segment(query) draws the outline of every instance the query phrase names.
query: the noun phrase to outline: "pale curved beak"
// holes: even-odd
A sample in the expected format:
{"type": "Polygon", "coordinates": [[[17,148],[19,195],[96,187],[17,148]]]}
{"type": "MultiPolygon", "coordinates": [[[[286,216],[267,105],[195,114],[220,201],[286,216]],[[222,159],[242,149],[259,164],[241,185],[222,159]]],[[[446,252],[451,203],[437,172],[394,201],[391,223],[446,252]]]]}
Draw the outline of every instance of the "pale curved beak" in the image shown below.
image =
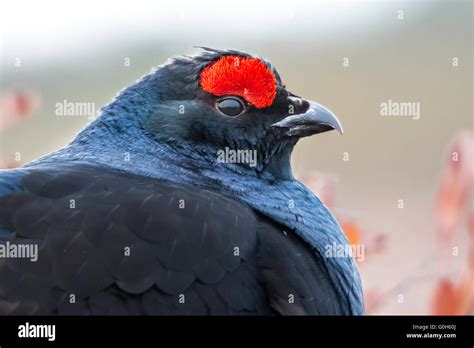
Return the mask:
{"type": "Polygon", "coordinates": [[[327,108],[315,102],[309,101],[309,109],[304,113],[288,116],[282,120],[272,125],[272,128],[280,133],[281,135],[291,137],[304,137],[325,132],[327,131],[336,130],[341,134],[343,134],[343,129],[341,124],[337,117],[327,108]]]}

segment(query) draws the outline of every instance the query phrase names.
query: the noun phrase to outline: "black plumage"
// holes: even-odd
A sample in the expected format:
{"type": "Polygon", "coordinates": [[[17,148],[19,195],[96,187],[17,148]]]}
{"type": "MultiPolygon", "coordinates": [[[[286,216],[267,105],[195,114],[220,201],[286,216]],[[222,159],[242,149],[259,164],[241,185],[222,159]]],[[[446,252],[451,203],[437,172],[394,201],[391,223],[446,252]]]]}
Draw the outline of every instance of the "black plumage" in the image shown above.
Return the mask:
{"type": "Polygon", "coordinates": [[[304,242],[290,230],[273,222],[244,204],[207,190],[164,182],[93,166],[73,165],[44,170],[36,169],[27,170],[21,179],[21,190],[0,196],[0,228],[12,232],[2,241],[36,243],[39,248],[38,262],[17,258],[0,258],[0,314],[282,314],[341,314],[344,310],[330,299],[337,295],[328,277],[324,264],[304,242]],[[71,303],[72,294],[76,300],[71,303]]]}

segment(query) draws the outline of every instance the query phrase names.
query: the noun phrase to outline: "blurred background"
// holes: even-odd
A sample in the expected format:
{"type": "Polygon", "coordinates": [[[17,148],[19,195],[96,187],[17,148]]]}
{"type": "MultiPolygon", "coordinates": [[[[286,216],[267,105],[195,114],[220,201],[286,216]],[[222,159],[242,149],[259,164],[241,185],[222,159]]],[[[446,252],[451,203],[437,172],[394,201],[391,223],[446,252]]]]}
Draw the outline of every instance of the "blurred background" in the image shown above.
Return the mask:
{"type": "Polygon", "coordinates": [[[364,245],[365,257],[359,263],[365,290],[367,314],[474,314],[474,211],[472,198],[474,177],[473,102],[473,1],[246,1],[102,1],[9,1],[0,4],[1,55],[0,106],[0,168],[17,167],[64,145],[96,115],[56,116],[56,103],[72,102],[93,104],[97,110],[113,98],[117,92],[172,56],[195,53],[195,45],[246,51],[268,58],[278,69],[289,89],[296,94],[320,102],[338,115],[345,129],[344,137],[332,132],[301,140],[295,149],[293,163],[295,175],[304,182],[330,206],[352,243],[364,245]],[[381,116],[381,102],[415,102],[420,108],[420,118],[381,116]]]}

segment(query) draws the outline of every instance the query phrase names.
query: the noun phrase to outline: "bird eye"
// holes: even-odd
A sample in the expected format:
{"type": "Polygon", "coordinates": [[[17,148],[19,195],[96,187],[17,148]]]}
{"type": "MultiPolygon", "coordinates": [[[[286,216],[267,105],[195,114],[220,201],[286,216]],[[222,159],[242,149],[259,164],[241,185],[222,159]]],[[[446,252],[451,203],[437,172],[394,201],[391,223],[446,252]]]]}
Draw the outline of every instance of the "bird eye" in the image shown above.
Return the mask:
{"type": "Polygon", "coordinates": [[[218,100],[216,104],[216,108],[222,113],[228,116],[234,117],[239,115],[245,110],[245,106],[243,102],[239,99],[234,97],[229,97],[222,99],[218,100]]]}

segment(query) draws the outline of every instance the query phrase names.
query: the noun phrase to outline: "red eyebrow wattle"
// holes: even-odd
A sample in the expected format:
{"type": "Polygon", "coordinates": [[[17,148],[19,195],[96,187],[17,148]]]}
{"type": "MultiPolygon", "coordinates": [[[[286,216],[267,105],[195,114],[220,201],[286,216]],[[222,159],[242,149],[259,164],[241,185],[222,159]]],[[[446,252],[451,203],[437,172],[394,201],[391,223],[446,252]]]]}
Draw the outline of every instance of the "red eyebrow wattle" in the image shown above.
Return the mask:
{"type": "Polygon", "coordinates": [[[220,58],[205,68],[200,75],[200,84],[203,90],[216,96],[231,95],[236,95],[243,98],[257,108],[264,108],[272,105],[276,95],[277,83],[274,75],[268,67],[260,60],[256,58],[249,58],[237,56],[225,56],[220,58]]]}

